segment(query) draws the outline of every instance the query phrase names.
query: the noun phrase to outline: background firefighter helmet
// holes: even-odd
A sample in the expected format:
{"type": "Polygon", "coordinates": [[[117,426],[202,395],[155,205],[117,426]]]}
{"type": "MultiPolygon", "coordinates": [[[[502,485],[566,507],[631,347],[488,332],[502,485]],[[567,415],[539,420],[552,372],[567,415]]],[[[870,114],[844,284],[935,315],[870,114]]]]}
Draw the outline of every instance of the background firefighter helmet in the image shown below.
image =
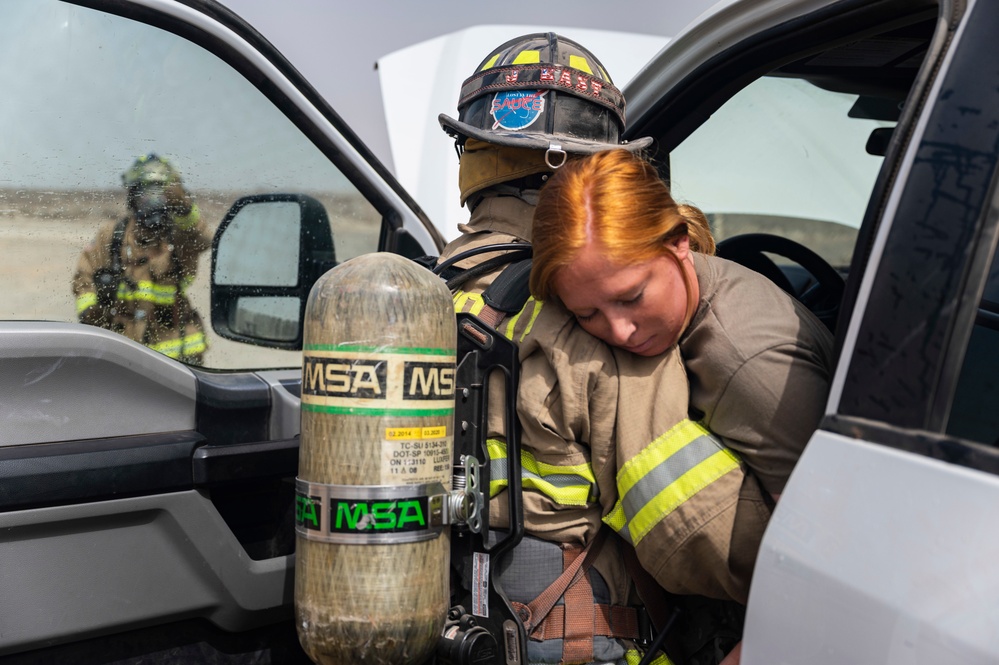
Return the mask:
{"type": "Polygon", "coordinates": [[[640,151],[652,142],[648,137],[624,143],[619,138],[625,123],[625,101],[601,63],[593,54],[575,42],[554,33],[534,33],[510,40],[496,49],[480,63],[475,73],[463,82],[458,105],[458,121],[442,113],[438,118],[442,128],[462,145],[468,137],[504,146],[547,150],[555,144],[564,152],[586,154],[617,147],[640,151]]]}
{"type": "Polygon", "coordinates": [[[166,159],[152,153],[139,157],[130,168],[122,174],[122,181],[125,187],[129,189],[138,186],[160,185],[164,187],[181,181],[180,175],[172,165],[166,159]]]}
{"type": "MultiPolygon", "coordinates": [[[[127,191],[127,205],[137,214],[141,225],[144,219],[149,219],[151,223],[149,227],[155,226],[156,221],[166,221],[158,216],[151,217],[140,214],[153,212],[156,205],[161,204],[167,187],[181,184],[180,173],[165,159],[153,153],[140,156],[122,175],[122,181],[127,191]]],[[[162,208],[165,213],[165,204],[162,208]]]]}
{"type": "Polygon", "coordinates": [[[180,181],[180,173],[164,158],[154,153],[149,153],[138,158],[121,176],[121,183],[128,189],[150,185],[159,185],[165,187],[180,181]]]}

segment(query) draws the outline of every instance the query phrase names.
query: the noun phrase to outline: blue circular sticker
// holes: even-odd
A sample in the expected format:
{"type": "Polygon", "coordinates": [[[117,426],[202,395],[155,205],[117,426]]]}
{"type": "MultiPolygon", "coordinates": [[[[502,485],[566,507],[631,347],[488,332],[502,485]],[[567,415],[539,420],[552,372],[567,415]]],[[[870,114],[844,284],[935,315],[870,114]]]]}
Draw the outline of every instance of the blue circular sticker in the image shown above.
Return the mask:
{"type": "Polygon", "coordinates": [[[521,130],[533,124],[545,109],[545,90],[536,90],[534,91],[512,91],[497,93],[493,99],[490,113],[495,121],[492,129],[521,130]]]}

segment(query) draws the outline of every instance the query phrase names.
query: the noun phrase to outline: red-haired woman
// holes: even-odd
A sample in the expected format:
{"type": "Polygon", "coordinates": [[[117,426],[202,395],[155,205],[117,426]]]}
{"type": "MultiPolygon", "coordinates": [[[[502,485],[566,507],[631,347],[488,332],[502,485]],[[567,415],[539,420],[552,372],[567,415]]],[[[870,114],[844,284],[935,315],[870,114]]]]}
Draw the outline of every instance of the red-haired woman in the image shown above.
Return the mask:
{"type": "Polygon", "coordinates": [[[768,279],[737,264],[714,256],[714,242],[704,214],[696,207],[678,204],[650,162],[623,150],[612,150],[575,160],[559,169],[542,191],[534,216],[532,239],[534,255],[530,289],[538,300],[559,300],[587,332],[609,344],[642,356],[657,356],[678,343],[688,373],[692,415],[743,457],[770,495],[779,496],[794,465],[823,414],[833,364],[832,336],[812,313],[768,279]]]}
{"type": "MultiPolygon", "coordinates": [[[[530,286],[533,296],[549,307],[561,302],[584,330],[610,345],[642,357],[672,358],[677,344],[688,375],[690,418],[706,427],[739,455],[774,500],[780,495],[797,460],[823,413],[833,366],[832,338],[825,326],[801,304],[768,279],[737,264],[714,256],[714,242],[705,215],[697,208],[677,203],[651,163],[625,150],[612,150],[573,160],[561,167],[543,188],[534,215],[532,238],[534,254],[530,286]]],[[[668,591],[686,593],[670,570],[680,568],[688,573],[698,564],[674,554],[676,543],[649,540],[684,540],[687,531],[662,506],[643,497],[657,496],[662,469],[683,465],[693,448],[670,432],[649,432],[650,439],[642,450],[620,449],[626,438],[618,437],[617,505],[603,520],[633,543],[635,524],[644,524],[649,535],[636,550],[642,563],[668,591]],[[653,531],[648,525],[660,523],[665,527],[653,531]]],[[[758,514],[739,508],[733,521],[697,526],[717,532],[707,544],[730,541],[732,547],[759,547],[758,514]]],[[[705,493],[699,484],[688,489],[693,503],[701,493],[706,500],[743,504],[753,489],[752,476],[746,475],[742,485],[705,493]]],[[[722,660],[722,665],[739,663],[741,642],[722,660]]],[[[727,557],[755,560],[755,552],[733,551],[727,557]]],[[[622,386],[630,380],[627,363],[619,362],[622,386]]],[[[684,402],[688,395],[661,394],[655,398],[684,402]]],[[[618,414],[620,428],[637,414],[618,414]]],[[[698,565],[709,566],[716,557],[705,556],[698,565]]],[[[670,488],[686,482],[681,475],[670,488]]]]}

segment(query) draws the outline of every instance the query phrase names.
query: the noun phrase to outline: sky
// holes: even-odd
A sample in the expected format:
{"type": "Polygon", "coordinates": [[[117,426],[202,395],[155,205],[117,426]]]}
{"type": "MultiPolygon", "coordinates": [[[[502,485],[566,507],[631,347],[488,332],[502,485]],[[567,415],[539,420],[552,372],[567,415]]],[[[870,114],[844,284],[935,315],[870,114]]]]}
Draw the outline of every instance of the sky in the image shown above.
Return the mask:
{"type": "MultiPolygon", "coordinates": [[[[712,0],[627,0],[613,4],[605,0],[579,0],[569,3],[546,3],[535,0],[508,0],[498,3],[470,0],[324,0],[220,0],[260,31],[317,89],[386,165],[393,168],[384,115],[371,109],[382,109],[376,61],[389,53],[444,34],[477,25],[492,24],[554,25],[638,33],[671,37],[712,4],[712,0]]],[[[414,62],[413,77],[428,75],[414,62]]],[[[483,45],[484,55],[497,44],[483,45]]],[[[455,109],[439,109],[453,114],[455,109]]]]}
{"type": "MultiPolygon", "coordinates": [[[[102,190],[120,186],[121,171],[140,153],[155,152],[175,160],[187,184],[195,189],[222,191],[348,191],[352,186],[300,129],[257,89],[216,55],[176,35],[144,23],[53,0],[0,0],[0,126],[19,128],[0,141],[0,188],[102,190]]],[[[221,0],[271,42],[308,80],[398,180],[448,238],[468,215],[458,204],[457,165],[453,145],[436,124],[439,112],[457,117],[456,98],[461,82],[492,49],[513,36],[550,29],[579,41],[599,58],[620,87],[665,43],[710,6],[711,0],[630,0],[609,13],[606,0],[582,0],[562,6],[512,0],[501,6],[467,0],[354,0],[221,0]]]]}

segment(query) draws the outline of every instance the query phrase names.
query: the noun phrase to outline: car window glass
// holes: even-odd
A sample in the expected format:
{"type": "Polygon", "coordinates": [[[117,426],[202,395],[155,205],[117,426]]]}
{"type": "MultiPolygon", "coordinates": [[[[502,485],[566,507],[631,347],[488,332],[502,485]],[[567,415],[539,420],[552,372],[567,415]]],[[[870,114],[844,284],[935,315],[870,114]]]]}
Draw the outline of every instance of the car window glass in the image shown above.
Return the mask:
{"type": "MultiPolygon", "coordinates": [[[[0,4],[0,120],[7,130],[0,144],[0,285],[5,292],[0,319],[75,322],[98,298],[96,287],[87,293],[74,278],[89,246],[88,272],[98,273],[109,260],[116,222],[129,216],[125,175],[141,156],[162,156],[184,187],[183,201],[162,186],[163,202],[147,196],[170,213],[162,219],[152,212],[144,216],[145,227],[167,251],[178,250],[171,259],[137,250],[133,232],[124,233],[122,254],[127,262],[144,261],[143,269],[120,278],[104,295],[113,299],[115,311],[92,319],[168,355],[214,369],[298,366],[300,355],[223,340],[211,331],[209,311],[210,242],[215,229],[235,200],[250,194],[306,193],[322,203],[330,218],[337,262],[377,249],[382,216],[312,142],[270,100],[220,58],[174,34],[135,21],[52,0],[6,0],[0,4]],[[196,318],[200,320],[207,348],[198,355],[196,318]],[[171,326],[180,327],[175,337],[161,331],[171,326]]],[[[257,263],[261,268],[289,258],[276,253],[257,263]]],[[[298,234],[291,225],[271,233],[298,234]]],[[[167,182],[172,178],[155,172],[149,177],[167,182]]]]}
{"type": "Polygon", "coordinates": [[[708,215],[717,240],[745,233],[763,232],[788,237],[810,248],[842,271],[848,267],[857,235],[883,156],[868,153],[867,145],[874,135],[886,142],[893,122],[863,117],[857,95],[826,90],[794,77],[760,77],[735,95],[669,154],[671,187],[677,199],[700,207],[708,215]]]}

